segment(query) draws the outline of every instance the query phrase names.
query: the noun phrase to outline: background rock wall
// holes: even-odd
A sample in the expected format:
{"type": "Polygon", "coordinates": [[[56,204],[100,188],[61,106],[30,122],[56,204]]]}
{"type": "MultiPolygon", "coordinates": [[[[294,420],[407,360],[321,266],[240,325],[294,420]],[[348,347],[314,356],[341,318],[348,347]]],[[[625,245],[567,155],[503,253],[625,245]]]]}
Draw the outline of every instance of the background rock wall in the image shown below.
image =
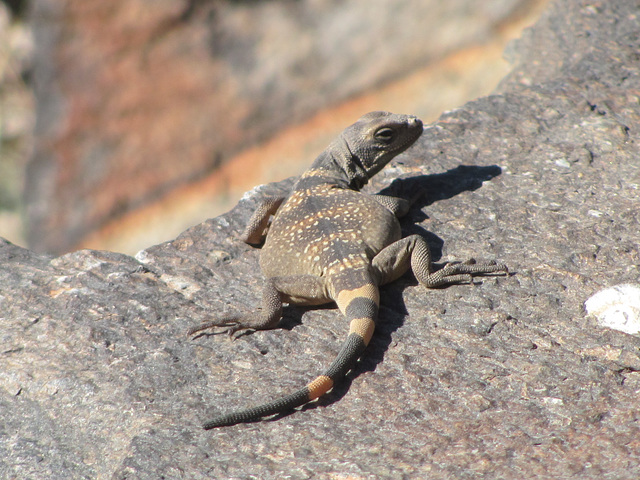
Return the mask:
{"type": "Polygon", "coordinates": [[[212,171],[234,153],[267,138],[284,127],[298,123],[315,112],[409,72],[459,48],[487,40],[494,30],[533,1],[529,0],[502,0],[490,2],[425,0],[417,1],[305,1],[277,0],[262,2],[155,0],[112,1],[88,0],[66,1],[34,0],[31,16],[35,38],[34,81],[37,102],[36,149],[26,171],[26,229],[28,244],[37,251],[64,252],[112,219],[160,197],[176,187],[212,171]]]}

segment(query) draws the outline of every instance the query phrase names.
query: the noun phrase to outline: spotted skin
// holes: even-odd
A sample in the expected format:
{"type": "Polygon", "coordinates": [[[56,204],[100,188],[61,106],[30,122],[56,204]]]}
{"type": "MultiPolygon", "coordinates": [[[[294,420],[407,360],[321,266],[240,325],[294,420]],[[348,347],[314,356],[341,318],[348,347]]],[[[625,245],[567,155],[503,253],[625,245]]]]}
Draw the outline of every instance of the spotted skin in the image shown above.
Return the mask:
{"type": "Polygon", "coordinates": [[[384,112],[371,112],[349,127],[317,158],[308,171],[300,177],[287,198],[267,198],[256,210],[242,236],[247,243],[258,244],[266,237],[260,256],[260,267],[266,278],[261,311],[216,320],[192,329],[191,334],[213,327],[226,327],[232,332],[242,329],[267,329],[276,327],[281,318],[283,304],[316,305],[334,302],[349,322],[349,332],[337,356],[324,372],[298,391],[259,406],[221,415],[203,424],[206,429],[254,421],[298,407],[327,393],[353,366],[368,345],[374,332],[379,306],[379,287],[398,278],[411,268],[420,283],[429,288],[456,282],[470,282],[473,274],[506,273],[506,267],[494,263],[478,264],[472,261],[447,265],[433,273],[429,247],[422,237],[414,235],[402,239],[398,217],[408,212],[409,202],[398,198],[363,194],[359,190],[394,157],[412,145],[423,132],[422,122],[415,117],[384,112]]]}

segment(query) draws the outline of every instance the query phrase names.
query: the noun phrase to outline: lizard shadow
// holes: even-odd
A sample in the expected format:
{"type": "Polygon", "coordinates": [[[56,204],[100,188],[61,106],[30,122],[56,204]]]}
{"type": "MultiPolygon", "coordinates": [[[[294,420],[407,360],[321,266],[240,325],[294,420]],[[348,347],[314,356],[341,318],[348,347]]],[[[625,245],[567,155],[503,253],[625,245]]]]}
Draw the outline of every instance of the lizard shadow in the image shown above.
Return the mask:
{"type": "MultiPolygon", "coordinates": [[[[468,166],[462,165],[443,173],[410,177],[395,180],[386,188],[378,193],[398,197],[414,202],[409,213],[401,219],[403,236],[416,233],[424,237],[427,241],[431,250],[433,260],[437,262],[442,256],[443,239],[416,224],[428,218],[421,209],[437,201],[447,199],[466,191],[478,190],[484,182],[502,174],[500,166],[468,166]]],[[[399,279],[381,288],[381,304],[375,333],[364,355],[341,381],[337,383],[331,391],[314,402],[306,404],[298,410],[302,411],[330,405],[338,401],[347,394],[354,379],[366,372],[373,372],[382,361],[392,342],[392,334],[403,325],[408,313],[403,298],[403,293],[407,286],[418,284],[410,271],[399,279]]],[[[300,324],[303,313],[308,310],[315,310],[319,308],[336,308],[330,304],[322,307],[290,307],[288,314],[283,317],[280,328],[292,329],[296,324],[300,324]]],[[[276,415],[272,420],[277,420],[295,412],[295,410],[276,415]]]]}
{"type": "Polygon", "coordinates": [[[429,218],[421,209],[438,201],[451,198],[463,192],[477,190],[482,186],[484,181],[488,181],[502,173],[502,169],[498,165],[486,166],[477,166],[461,165],[442,173],[409,177],[396,179],[387,187],[379,192],[380,194],[398,197],[410,201],[412,205],[407,215],[401,219],[403,236],[418,234],[426,239],[430,247],[433,261],[437,261],[441,258],[444,241],[436,235],[423,228],[418,224],[429,218]]]}
{"type": "Polygon", "coordinates": [[[491,180],[502,173],[502,169],[496,165],[484,166],[460,165],[445,172],[434,174],[410,176],[393,180],[391,184],[377,193],[409,199],[415,194],[420,193],[417,199],[424,199],[423,207],[440,200],[447,199],[466,191],[473,191],[479,189],[485,181],[491,180]]]}

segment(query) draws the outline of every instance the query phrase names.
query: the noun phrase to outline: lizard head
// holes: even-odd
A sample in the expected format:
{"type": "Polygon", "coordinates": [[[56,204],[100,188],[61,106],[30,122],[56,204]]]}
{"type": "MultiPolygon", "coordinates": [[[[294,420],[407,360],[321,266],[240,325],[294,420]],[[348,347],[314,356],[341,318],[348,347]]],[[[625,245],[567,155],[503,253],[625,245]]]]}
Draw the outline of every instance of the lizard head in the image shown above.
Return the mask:
{"type": "Polygon", "coordinates": [[[340,165],[349,178],[349,183],[352,188],[360,189],[377,173],[397,155],[407,149],[419,138],[423,131],[423,122],[414,116],[377,111],[369,113],[363,116],[355,123],[343,131],[339,139],[350,153],[347,165],[340,165]]]}
{"type": "Polygon", "coordinates": [[[311,167],[302,177],[314,176],[345,185],[354,190],[359,190],[378,172],[397,155],[407,149],[419,138],[423,131],[423,122],[414,116],[377,111],[364,115],[355,123],[345,129],[314,162],[311,167]]]}

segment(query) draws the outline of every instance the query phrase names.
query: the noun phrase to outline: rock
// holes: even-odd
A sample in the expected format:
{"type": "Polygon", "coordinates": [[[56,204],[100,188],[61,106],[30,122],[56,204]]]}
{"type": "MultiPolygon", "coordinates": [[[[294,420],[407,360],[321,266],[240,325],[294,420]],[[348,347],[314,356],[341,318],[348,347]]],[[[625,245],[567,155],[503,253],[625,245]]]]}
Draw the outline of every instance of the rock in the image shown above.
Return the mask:
{"type": "Polygon", "coordinates": [[[37,103],[36,147],[26,172],[26,227],[29,246],[37,251],[64,253],[111,220],[157,198],[173,188],[216,169],[234,153],[267,138],[287,125],[294,125],[315,112],[417,68],[456,49],[486,40],[493,30],[533,0],[457,1],[351,1],[284,0],[261,2],[154,0],[70,1],[34,0],[32,16],[35,38],[34,80],[37,103]]]}
{"type": "Polygon", "coordinates": [[[425,232],[439,263],[452,259],[497,259],[510,265],[512,276],[425,291],[409,275],[383,289],[379,329],[359,366],[326,399],[275,420],[202,432],[200,422],[216,413],[255,403],[303,385],[329,363],[348,327],[335,309],[288,309],[280,329],[230,339],[223,334],[186,339],[185,330],[223,312],[252,308],[259,298],[258,252],[236,238],[259,196],[286,189],[292,181],[261,187],[229,213],[191,228],[173,241],[144,250],[134,258],[109,252],[81,251],[58,257],[40,255],[4,242],[0,248],[0,401],[2,405],[0,476],[8,478],[381,478],[524,478],[632,478],[640,472],[637,407],[640,338],[601,326],[582,309],[586,299],[607,286],[639,283],[640,271],[637,149],[640,129],[639,76],[640,27],[635,1],[593,3],[556,1],[515,47],[515,70],[495,94],[446,113],[427,129],[416,145],[375,178],[371,190],[424,193],[403,223],[406,233],[425,232]],[[552,66],[540,67],[546,51],[552,66]]]}

